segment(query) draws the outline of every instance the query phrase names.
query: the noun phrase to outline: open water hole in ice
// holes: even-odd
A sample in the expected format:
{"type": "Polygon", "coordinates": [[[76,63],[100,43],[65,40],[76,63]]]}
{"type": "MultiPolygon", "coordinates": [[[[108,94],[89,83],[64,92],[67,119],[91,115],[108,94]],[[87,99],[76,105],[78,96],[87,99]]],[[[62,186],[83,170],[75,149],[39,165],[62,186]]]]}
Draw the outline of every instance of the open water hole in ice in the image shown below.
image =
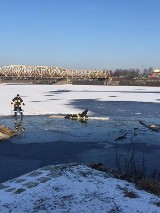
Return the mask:
{"type": "MultiPolygon", "coordinates": [[[[138,164],[141,164],[143,159],[144,159],[148,171],[160,170],[160,145],[159,140],[160,136],[160,132],[155,132],[150,130],[146,128],[140,124],[137,118],[132,118],[128,119],[128,117],[124,118],[116,116],[117,117],[110,117],[110,120],[106,121],[100,120],[89,120],[86,122],[82,122],[60,118],[49,118],[49,115],[41,115],[37,116],[24,116],[22,121],[20,116],[16,119],[7,117],[2,119],[1,123],[15,129],[18,127],[20,131],[21,131],[19,135],[9,140],[10,143],[15,143],[20,145],[27,144],[33,144],[46,143],[46,147],[49,143],[62,142],[67,143],[83,143],[85,146],[85,143],[91,143],[90,149],[85,150],[79,154],[79,162],[101,162],[108,166],[116,168],[116,159],[117,151],[120,158],[125,161],[127,157],[129,159],[132,152],[133,143],[134,145],[135,159],[138,164]],[[100,145],[98,148],[93,148],[93,143],[100,145]],[[116,140],[119,136],[127,135],[124,138],[116,140]]],[[[148,118],[147,121],[151,122],[152,118],[148,118]]],[[[158,119],[154,119],[154,122],[158,122],[158,119]]]]}

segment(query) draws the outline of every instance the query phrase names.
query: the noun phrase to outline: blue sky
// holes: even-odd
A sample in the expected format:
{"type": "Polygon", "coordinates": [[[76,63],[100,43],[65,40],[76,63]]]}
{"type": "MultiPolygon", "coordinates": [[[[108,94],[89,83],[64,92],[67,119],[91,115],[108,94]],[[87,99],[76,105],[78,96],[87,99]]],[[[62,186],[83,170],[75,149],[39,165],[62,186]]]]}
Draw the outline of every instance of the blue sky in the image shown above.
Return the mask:
{"type": "Polygon", "coordinates": [[[39,65],[57,66],[72,69],[109,69],[113,70],[117,68],[129,69],[130,68],[141,68],[142,64],[146,68],[151,67],[156,68],[160,68],[160,0],[0,0],[0,66],[12,64],[39,65]]]}

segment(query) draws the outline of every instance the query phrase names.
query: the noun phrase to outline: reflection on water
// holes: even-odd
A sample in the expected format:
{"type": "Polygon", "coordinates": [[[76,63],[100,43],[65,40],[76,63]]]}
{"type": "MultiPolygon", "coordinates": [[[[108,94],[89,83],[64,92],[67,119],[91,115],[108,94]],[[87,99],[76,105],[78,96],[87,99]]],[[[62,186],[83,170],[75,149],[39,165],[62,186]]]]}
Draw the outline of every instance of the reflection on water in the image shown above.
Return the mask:
{"type": "Polygon", "coordinates": [[[19,132],[26,130],[25,129],[23,126],[23,117],[16,117],[14,121],[14,129],[19,132]]]}

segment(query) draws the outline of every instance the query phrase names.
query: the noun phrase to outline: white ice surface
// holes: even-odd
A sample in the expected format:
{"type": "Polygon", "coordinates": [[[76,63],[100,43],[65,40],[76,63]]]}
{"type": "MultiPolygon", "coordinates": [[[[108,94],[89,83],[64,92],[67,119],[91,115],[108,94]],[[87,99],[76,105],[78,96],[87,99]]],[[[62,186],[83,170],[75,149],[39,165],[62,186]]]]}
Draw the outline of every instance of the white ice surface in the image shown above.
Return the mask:
{"type": "Polygon", "coordinates": [[[5,115],[11,115],[13,108],[10,103],[13,98],[18,94],[23,98],[25,104],[24,109],[26,115],[47,114],[52,114],[65,113],[63,114],[72,113],[77,113],[78,110],[74,108],[75,107],[71,105],[67,105],[72,101],[80,99],[90,99],[102,101],[131,101],[148,102],[152,102],[159,103],[160,97],[159,98],[160,87],[138,87],[130,86],[132,87],[126,86],[103,86],[81,85],[82,86],[76,85],[16,85],[12,85],[0,84],[0,95],[1,99],[0,110],[0,116],[5,115]]]}

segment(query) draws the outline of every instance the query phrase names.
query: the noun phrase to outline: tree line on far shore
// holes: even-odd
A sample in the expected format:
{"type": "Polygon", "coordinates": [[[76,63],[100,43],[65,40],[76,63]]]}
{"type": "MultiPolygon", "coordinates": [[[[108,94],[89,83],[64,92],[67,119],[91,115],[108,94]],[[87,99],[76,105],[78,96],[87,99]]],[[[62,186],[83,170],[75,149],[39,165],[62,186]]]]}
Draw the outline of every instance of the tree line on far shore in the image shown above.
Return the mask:
{"type": "Polygon", "coordinates": [[[133,69],[135,68],[129,69],[117,69],[114,71],[110,70],[110,77],[122,77],[126,79],[131,79],[139,77],[143,77],[146,76],[146,77],[150,74],[148,73],[152,73],[153,72],[153,68],[151,66],[150,68],[138,69],[133,69]]]}

